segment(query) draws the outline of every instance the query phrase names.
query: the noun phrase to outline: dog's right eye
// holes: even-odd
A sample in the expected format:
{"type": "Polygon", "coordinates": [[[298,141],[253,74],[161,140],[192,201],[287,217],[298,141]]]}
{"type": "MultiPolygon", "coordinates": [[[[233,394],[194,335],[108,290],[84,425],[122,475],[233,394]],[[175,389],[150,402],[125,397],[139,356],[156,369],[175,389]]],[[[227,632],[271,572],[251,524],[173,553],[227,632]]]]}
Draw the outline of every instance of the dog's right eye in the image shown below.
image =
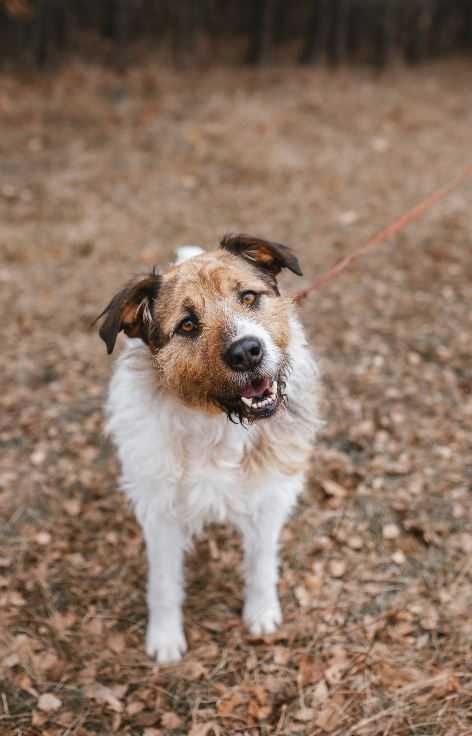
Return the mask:
{"type": "Polygon", "coordinates": [[[242,305],[249,307],[253,307],[257,306],[260,296],[260,295],[255,292],[250,290],[246,290],[240,294],[240,301],[242,305]]]}
{"type": "Polygon", "coordinates": [[[193,336],[198,330],[198,320],[194,317],[186,317],[181,321],[176,329],[176,333],[186,336],[193,336]]]}

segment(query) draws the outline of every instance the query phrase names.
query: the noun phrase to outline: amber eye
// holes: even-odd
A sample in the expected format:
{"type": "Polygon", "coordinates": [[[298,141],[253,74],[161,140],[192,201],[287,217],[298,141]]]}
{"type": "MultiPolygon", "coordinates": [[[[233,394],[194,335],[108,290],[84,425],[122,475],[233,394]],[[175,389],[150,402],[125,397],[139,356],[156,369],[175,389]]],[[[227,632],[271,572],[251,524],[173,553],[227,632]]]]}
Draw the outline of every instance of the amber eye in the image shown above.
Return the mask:
{"type": "Polygon", "coordinates": [[[252,291],[248,290],[241,293],[240,297],[240,301],[244,306],[251,307],[256,306],[259,298],[259,295],[252,291]]]}
{"type": "Polygon", "coordinates": [[[176,331],[180,334],[189,336],[195,334],[198,328],[198,323],[195,317],[185,317],[179,325],[176,331]]]}

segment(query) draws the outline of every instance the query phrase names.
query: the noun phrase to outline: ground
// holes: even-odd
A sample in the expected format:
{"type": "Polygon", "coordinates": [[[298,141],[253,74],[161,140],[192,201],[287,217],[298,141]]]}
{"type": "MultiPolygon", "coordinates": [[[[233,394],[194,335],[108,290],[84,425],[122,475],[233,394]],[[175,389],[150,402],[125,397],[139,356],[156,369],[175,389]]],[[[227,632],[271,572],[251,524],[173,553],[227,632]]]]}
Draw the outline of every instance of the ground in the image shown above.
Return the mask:
{"type": "MultiPolygon", "coordinates": [[[[472,459],[470,435],[472,416],[472,185],[463,186],[420,221],[333,280],[303,305],[302,316],[323,368],[324,421],[304,499],[284,532],[280,586],[285,622],[276,636],[252,640],[241,624],[240,542],[231,528],[211,527],[188,559],[188,591],[185,618],[190,650],[181,665],[160,669],[145,656],[145,559],[141,533],[117,486],[118,464],[103,431],[102,402],[112,364],[90,323],[119,286],[131,276],[170,259],[177,244],[198,243],[212,249],[225,232],[252,232],[292,245],[300,256],[306,283],[434,189],[460,173],[472,151],[471,62],[452,61],[416,69],[393,68],[379,78],[366,70],[332,72],[279,68],[258,72],[229,68],[173,73],[152,60],[122,78],[93,66],[77,63],[47,77],[1,75],[0,201],[1,293],[0,501],[2,514],[0,565],[0,735],[31,736],[271,734],[389,736],[432,734],[459,736],[472,733],[472,459]]],[[[284,281],[288,292],[303,284],[294,277],[284,281]]]]}

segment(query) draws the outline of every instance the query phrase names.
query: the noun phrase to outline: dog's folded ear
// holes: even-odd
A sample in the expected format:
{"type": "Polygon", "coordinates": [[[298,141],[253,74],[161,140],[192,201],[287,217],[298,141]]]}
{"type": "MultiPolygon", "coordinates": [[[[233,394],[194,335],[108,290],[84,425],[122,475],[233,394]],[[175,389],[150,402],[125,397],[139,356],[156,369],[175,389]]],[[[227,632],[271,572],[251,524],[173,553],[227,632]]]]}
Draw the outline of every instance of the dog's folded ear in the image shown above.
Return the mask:
{"type": "Polygon", "coordinates": [[[107,306],[95,320],[94,324],[103,317],[105,318],[99,329],[99,334],[106,344],[108,354],[112,353],[118,333],[123,330],[128,337],[140,337],[144,342],[149,343],[149,331],[152,321],[152,304],[159,291],[160,279],[159,274],[153,274],[137,282],[129,284],[115,295],[107,306]]]}
{"type": "Polygon", "coordinates": [[[244,234],[237,235],[226,235],[220,243],[221,247],[233,254],[241,257],[276,277],[284,267],[298,275],[302,276],[301,268],[298,260],[290,248],[284,245],[244,234]]]}

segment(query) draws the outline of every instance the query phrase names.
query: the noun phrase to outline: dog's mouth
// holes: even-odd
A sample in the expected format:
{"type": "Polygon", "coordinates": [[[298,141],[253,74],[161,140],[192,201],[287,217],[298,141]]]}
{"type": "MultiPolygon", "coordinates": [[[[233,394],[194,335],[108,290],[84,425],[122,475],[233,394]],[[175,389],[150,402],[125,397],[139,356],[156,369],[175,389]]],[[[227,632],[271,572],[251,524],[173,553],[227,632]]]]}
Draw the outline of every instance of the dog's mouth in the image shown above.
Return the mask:
{"type": "Polygon", "coordinates": [[[285,399],[283,391],[285,384],[281,378],[273,379],[266,377],[255,377],[250,379],[239,389],[238,394],[226,399],[214,399],[233,422],[237,419],[242,423],[246,421],[252,421],[273,416],[285,399]]]}
{"type": "Polygon", "coordinates": [[[286,383],[290,368],[288,361],[282,360],[278,371],[272,376],[254,372],[252,376],[246,374],[239,383],[237,387],[233,384],[230,395],[221,394],[214,397],[213,402],[219,406],[232,422],[248,423],[273,416],[286,401],[286,383]]]}
{"type": "Polygon", "coordinates": [[[280,398],[279,391],[279,385],[276,380],[272,380],[267,377],[253,379],[247,382],[241,392],[240,400],[244,407],[244,412],[247,417],[256,418],[268,417],[275,413],[278,407],[280,398]]]}

